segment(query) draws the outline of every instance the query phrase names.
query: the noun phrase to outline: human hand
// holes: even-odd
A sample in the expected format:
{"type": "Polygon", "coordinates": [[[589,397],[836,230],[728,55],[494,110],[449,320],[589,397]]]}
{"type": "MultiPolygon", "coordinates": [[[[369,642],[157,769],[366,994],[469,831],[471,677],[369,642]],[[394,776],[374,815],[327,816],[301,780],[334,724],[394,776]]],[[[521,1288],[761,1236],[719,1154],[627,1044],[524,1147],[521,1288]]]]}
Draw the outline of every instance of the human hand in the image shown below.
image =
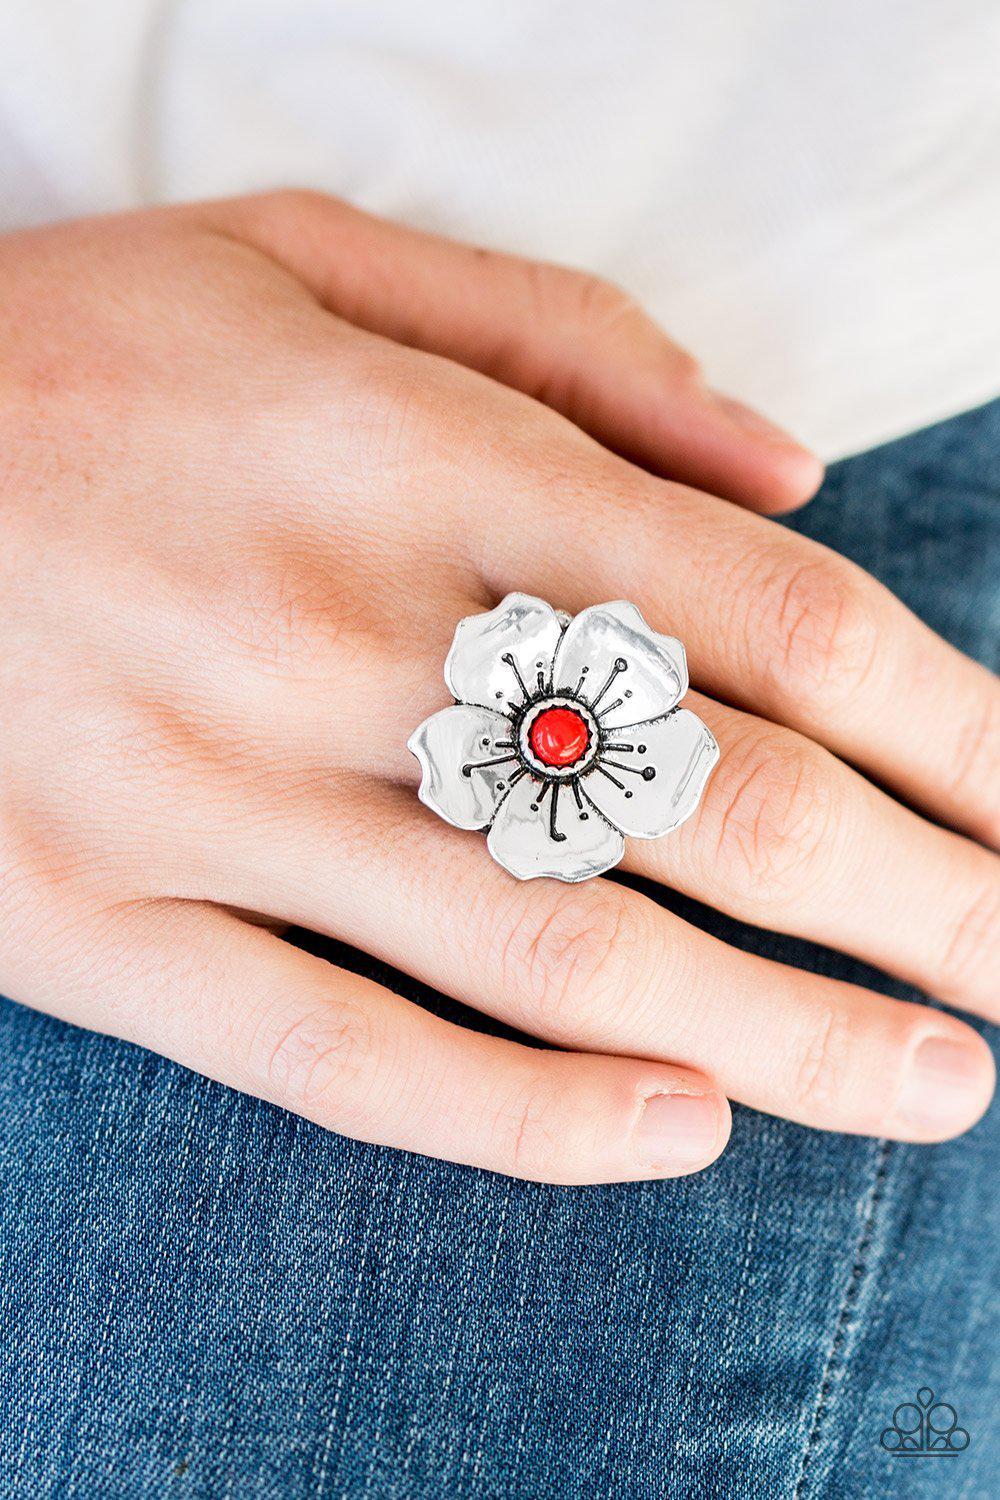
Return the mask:
{"type": "Polygon", "coordinates": [[[457,621],[520,589],[572,611],[624,596],[686,643],[698,692],[684,700],[711,726],[723,754],[698,811],[669,838],[630,845],[624,866],[742,918],[854,953],[958,1006],[997,1019],[998,879],[998,834],[998,686],[853,565],[739,506],[777,510],[807,498],[820,474],[808,453],[705,391],[692,364],[615,291],[580,275],[514,261],[387,226],[314,194],[283,194],[57,227],[0,240],[0,702],[0,991],[65,1019],[130,1039],[350,1135],[552,1182],[608,1181],[697,1171],[725,1145],[729,1097],[819,1127],[930,1142],[967,1129],[987,1105],[994,1073],[986,1044],[959,1019],[731,949],[618,883],[515,882],[490,861],[480,838],[449,829],[418,803],[407,735],[445,700],[440,670],[457,621]],[[461,1029],[286,943],[257,919],[327,932],[566,1051],[531,1048],[461,1029]]]}

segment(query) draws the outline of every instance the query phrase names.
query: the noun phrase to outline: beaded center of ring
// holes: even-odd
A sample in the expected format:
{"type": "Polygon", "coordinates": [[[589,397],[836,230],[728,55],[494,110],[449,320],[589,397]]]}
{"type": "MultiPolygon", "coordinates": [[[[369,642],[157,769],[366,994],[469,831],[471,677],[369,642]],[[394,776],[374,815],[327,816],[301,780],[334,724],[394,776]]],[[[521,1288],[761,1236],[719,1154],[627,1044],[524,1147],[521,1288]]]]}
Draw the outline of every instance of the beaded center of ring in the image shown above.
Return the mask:
{"type": "Polygon", "coordinates": [[[590,730],[584,718],[573,709],[563,706],[554,706],[540,712],[531,724],[528,739],[531,751],[543,765],[559,768],[571,766],[583,758],[589,746],[590,730]]]}

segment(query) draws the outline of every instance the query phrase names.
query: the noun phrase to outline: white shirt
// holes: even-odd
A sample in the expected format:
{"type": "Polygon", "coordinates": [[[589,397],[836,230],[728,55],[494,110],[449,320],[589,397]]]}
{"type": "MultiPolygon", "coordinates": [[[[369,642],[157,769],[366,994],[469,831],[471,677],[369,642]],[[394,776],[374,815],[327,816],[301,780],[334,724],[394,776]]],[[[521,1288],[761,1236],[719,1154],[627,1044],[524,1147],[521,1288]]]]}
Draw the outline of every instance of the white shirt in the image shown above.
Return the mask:
{"type": "Polygon", "coordinates": [[[322,187],[380,213],[481,242],[587,267],[626,285],[705,365],[712,383],[753,403],[831,458],[912,429],[1000,394],[1000,6],[982,0],[485,0],[5,0],[0,10],[0,227],[135,204],[293,184],[322,187]]]}

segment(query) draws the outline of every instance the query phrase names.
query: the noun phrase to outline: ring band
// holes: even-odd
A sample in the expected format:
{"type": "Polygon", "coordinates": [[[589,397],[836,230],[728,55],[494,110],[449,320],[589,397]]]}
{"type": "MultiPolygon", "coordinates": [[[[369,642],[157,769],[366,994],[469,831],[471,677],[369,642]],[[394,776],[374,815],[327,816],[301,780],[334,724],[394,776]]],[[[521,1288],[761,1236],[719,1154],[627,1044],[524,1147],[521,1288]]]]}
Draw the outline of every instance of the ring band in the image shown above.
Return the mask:
{"type": "Polygon", "coordinates": [[[688,687],[686,656],[680,640],[652,631],[634,604],[622,601],[593,606],[572,617],[531,596],[512,592],[493,610],[460,620],[443,674],[456,703],[428,717],[407,741],[421,768],[420,799],[444,820],[461,829],[488,831],[487,846],[494,859],[519,880],[547,876],[575,883],[601,874],[618,864],[625,852],[625,836],[656,839],[678,827],[695,809],[720,752],[712,733],[697,715],[678,706],[688,687]]]}

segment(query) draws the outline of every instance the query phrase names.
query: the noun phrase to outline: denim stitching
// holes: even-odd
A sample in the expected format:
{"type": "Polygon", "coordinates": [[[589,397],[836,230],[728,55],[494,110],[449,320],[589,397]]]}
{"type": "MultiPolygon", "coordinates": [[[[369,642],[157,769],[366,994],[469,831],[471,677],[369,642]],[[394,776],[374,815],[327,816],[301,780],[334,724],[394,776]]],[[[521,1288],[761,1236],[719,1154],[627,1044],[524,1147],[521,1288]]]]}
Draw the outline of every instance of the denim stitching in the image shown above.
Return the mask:
{"type": "Polygon", "coordinates": [[[793,1494],[793,1500],[802,1500],[811,1463],[818,1448],[826,1415],[830,1408],[834,1382],[843,1365],[842,1354],[854,1319],[855,1307],[870,1270],[869,1255],[874,1241],[879,1210],[885,1197],[892,1142],[880,1140],[876,1160],[876,1167],[870,1188],[868,1204],[824,1367],[816,1406],[808,1438],[802,1456],[800,1470],[793,1494]]]}

